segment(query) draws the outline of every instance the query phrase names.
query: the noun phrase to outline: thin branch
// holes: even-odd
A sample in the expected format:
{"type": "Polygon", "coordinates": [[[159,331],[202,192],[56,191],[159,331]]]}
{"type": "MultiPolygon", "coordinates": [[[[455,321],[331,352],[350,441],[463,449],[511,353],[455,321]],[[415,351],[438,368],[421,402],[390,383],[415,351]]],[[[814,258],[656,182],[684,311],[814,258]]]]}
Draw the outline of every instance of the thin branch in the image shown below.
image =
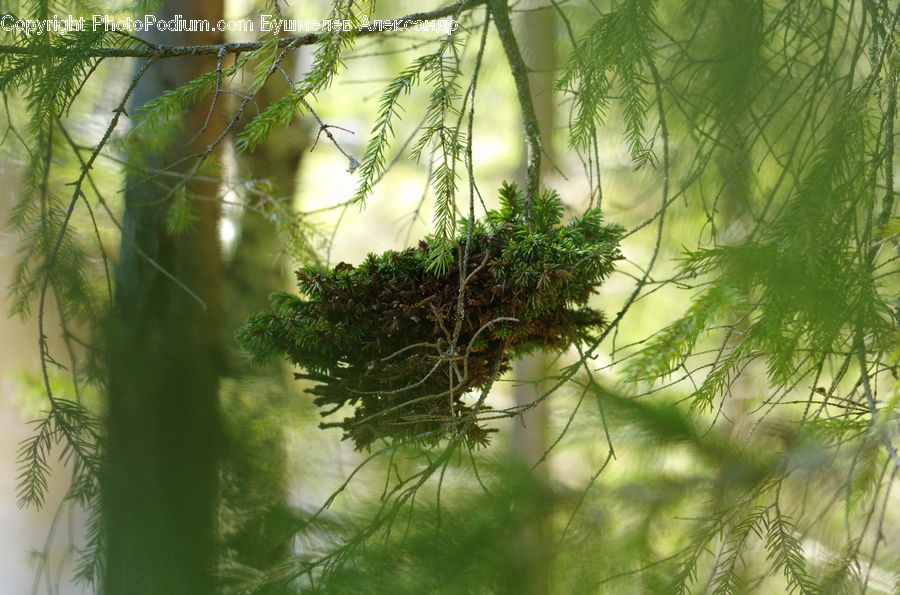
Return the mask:
{"type": "Polygon", "coordinates": [[[866,401],[872,420],[872,425],[874,430],[879,432],[879,438],[884,445],[894,466],[900,470],[900,456],[892,444],[887,434],[879,430],[875,427],[878,422],[878,410],[873,391],[870,384],[870,380],[867,368],[868,364],[866,360],[864,343],[861,337],[857,337],[857,356],[859,361],[862,384],[866,399],[866,401]]]}
{"type": "Polygon", "coordinates": [[[509,17],[509,9],[505,0],[486,0],[509,63],[511,72],[516,86],[517,95],[522,114],[526,138],[527,159],[525,193],[526,197],[526,211],[530,216],[534,199],[540,188],[540,176],[542,148],[539,125],[532,99],[528,76],[528,70],[522,57],[509,17]]]}
{"type": "Polygon", "coordinates": [[[49,356],[45,326],[46,299],[53,266],[62,244],[66,229],[76,204],[82,193],[82,186],[101,150],[113,133],[129,99],[146,72],[157,61],[151,58],[141,68],[130,84],[117,107],[113,111],[113,116],[96,148],[88,158],[74,184],[73,194],[60,226],[60,230],[45,263],[41,288],[39,298],[38,321],[40,363],[44,386],[52,411],[56,410],[57,402],[54,397],[50,382],[48,367],[49,356]]]}

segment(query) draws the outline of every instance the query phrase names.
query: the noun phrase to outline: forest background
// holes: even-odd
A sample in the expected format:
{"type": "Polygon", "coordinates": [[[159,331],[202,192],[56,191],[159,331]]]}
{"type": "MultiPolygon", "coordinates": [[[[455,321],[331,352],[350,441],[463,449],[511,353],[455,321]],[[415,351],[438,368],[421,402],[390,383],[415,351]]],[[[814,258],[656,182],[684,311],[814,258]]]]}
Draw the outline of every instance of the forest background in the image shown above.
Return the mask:
{"type": "MultiPolygon", "coordinates": [[[[139,7],[157,13],[348,20],[351,29],[291,43],[253,34],[161,36],[133,34],[33,35],[5,32],[0,50],[0,88],[4,97],[2,271],[9,279],[3,365],[5,528],[13,592],[326,592],[895,592],[898,578],[896,414],[898,337],[896,181],[897,9],[887,2],[661,1],[503,3],[492,0],[431,7],[410,3],[170,3],[139,7]],[[279,290],[295,291],[293,270],[300,266],[329,266],[415,245],[427,235],[432,274],[471,266],[460,241],[471,229],[456,220],[516,204],[500,198],[503,181],[517,181],[523,193],[519,216],[543,234],[534,187],[557,190],[564,223],[600,208],[605,222],[622,225],[621,258],[589,303],[606,315],[603,330],[561,351],[532,353],[467,397],[475,417],[442,421],[496,428],[486,448],[462,438],[384,435],[361,452],[335,428],[319,430],[320,410],[279,360],[251,367],[252,340],[239,347],[233,334],[279,290]],[[403,17],[457,20],[455,33],[396,31],[354,35],[362,21],[403,17]],[[181,58],[161,47],[245,42],[181,58]]],[[[2,7],[17,18],[99,12],[128,15],[133,7],[31,2],[2,7]]]]}

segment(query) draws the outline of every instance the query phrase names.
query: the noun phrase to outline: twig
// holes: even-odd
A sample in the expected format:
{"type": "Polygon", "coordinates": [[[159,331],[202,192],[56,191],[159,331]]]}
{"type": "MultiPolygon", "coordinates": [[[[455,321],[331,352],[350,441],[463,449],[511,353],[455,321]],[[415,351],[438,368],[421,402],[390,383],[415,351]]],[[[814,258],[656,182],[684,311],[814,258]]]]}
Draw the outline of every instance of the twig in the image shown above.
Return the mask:
{"type": "MultiPolygon", "coordinates": [[[[316,112],[305,98],[301,95],[300,100],[319,125],[318,133],[310,151],[314,150],[323,131],[328,138],[335,146],[348,160],[348,172],[352,174],[359,165],[358,161],[343,149],[328,129],[333,128],[347,132],[351,134],[355,134],[353,131],[339,126],[325,124],[316,112]]],[[[293,81],[284,68],[280,63],[276,63],[275,67],[282,75],[291,90],[296,90],[296,86],[293,81]]]]}
{"type": "MultiPolygon", "coordinates": [[[[152,58],[145,62],[131,82],[118,106],[113,111],[113,116],[100,141],[87,160],[74,184],[74,190],[65,214],[60,224],[60,230],[45,263],[39,299],[38,320],[40,363],[44,386],[52,410],[56,411],[56,403],[50,383],[48,367],[48,360],[49,356],[45,328],[45,316],[47,292],[49,287],[52,268],[61,247],[65,232],[74,210],[76,204],[82,193],[81,188],[102,148],[108,141],[116,127],[121,116],[125,111],[125,105],[148,69],[157,61],[152,58]]],[[[201,305],[206,308],[205,304],[201,300],[201,305]]],[[[49,158],[47,166],[49,170],[49,158]]]]}
{"type": "Polygon", "coordinates": [[[354,173],[359,166],[359,162],[342,148],[329,129],[334,128],[351,134],[355,134],[353,131],[336,125],[325,124],[304,97],[301,97],[300,100],[309,111],[316,121],[319,126],[318,132],[314,142],[310,150],[314,150],[323,131],[326,136],[338,150],[341,153],[348,159],[348,173],[354,173]]]}
{"type": "MultiPolygon", "coordinates": [[[[205,303],[200,296],[143,250],[132,237],[128,235],[100,192],[89,172],[86,179],[97,197],[98,201],[121,234],[123,239],[127,241],[139,256],[145,259],[148,263],[206,309],[205,303]]],[[[78,147],[60,121],[57,119],[57,124],[79,161],[82,168],[86,167],[86,163],[79,153],[78,147]]],[[[90,211],[90,203],[82,190],[80,195],[90,211]]],[[[102,144],[97,146],[102,149],[102,144]]],[[[109,277],[107,272],[107,283],[109,277]]],[[[111,286],[109,289],[111,295],[111,286]]]]}
{"type": "Polygon", "coordinates": [[[487,0],[487,4],[509,63],[511,72],[515,82],[518,99],[522,114],[526,137],[527,159],[525,192],[526,198],[526,212],[530,218],[534,200],[540,186],[540,174],[542,150],[539,125],[532,99],[528,77],[528,71],[521,54],[509,17],[509,9],[505,0],[487,0]]]}
{"type": "Polygon", "coordinates": [[[191,145],[207,130],[215,109],[218,98],[222,91],[221,85],[223,73],[222,70],[222,62],[226,54],[224,50],[220,49],[217,56],[217,63],[215,71],[216,75],[216,81],[209,107],[203,124],[193,137],[185,143],[185,147],[191,145]]]}
{"type": "MultiPolygon", "coordinates": [[[[857,356],[859,361],[862,384],[867,404],[872,420],[872,427],[876,430],[878,410],[876,401],[870,384],[870,380],[867,368],[868,365],[866,361],[864,344],[861,336],[857,335],[857,356]]],[[[879,438],[884,445],[895,467],[900,470],[900,457],[887,436],[884,432],[879,431],[879,438]]]]}

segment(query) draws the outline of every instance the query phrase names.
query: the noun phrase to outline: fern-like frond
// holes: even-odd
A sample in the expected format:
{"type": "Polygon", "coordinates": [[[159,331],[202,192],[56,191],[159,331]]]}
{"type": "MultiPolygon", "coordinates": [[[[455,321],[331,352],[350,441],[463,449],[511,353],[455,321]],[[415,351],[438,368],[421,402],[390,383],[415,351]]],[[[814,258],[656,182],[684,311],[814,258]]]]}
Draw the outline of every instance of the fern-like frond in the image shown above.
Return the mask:
{"type": "MultiPolygon", "coordinates": [[[[424,75],[430,82],[437,82],[428,107],[428,114],[431,118],[432,130],[426,129],[416,155],[420,154],[426,144],[434,134],[443,129],[443,117],[449,110],[455,95],[453,80],[456,66],[445,57],[446,52],[454,50],[454,35],[449,35],[440,45],[436,51],[418,58],[393,79],[381,97],[378,112],[372,132],[358,170],[359,183],[353,198],[354,202],[364,202],[371,192],[376,179],[385,172],[385,153],[394,134],[393,127],[395,118],[399,117],[401,108],[399,101],[424,75]]],[[[454,137],[459,143],[459,136],[454,137]]]]}
{"type": "Polygon", "coordinates": [[[625,121],[625,137],[633,159],[640,164],[650,157],[645,131],[646,112],[649,106],[646,91],[649,66],[653,58],[654,0],[626,0],[613,10],[601,16],[582,38],[572,52],[557,85],[558,89],[571,95],[574,100],[574,114],[569,142],[574,149],[586,149],[590,147],[606,117],[616,81],[625,121]]]}
{"type": "MultiPolygon", "coordinates": [[[[296,112],[304,107],[303,102],[317,93],[328,88],[342,65],[342,55],[353,46],[356,33],[355,29],[360,24],[359,9],[352,0],[340,0],[334,3],[331,20],[347,21],[352,27],[338,27],[330,28],[321,34],[311,67],[301,82],[278,100],[274,101],[260,114],[248,123],[235,139],[239,151],[252,150],[274,130],[288,123],[296,112]]],[[[255,93],[277,69],[290,47],[281,49],[276,46],[278,39],[272,39],[267,46],[271,45],[270,51],[263,52],[263,58],[257,65],[254,84],[251,94],[255,93]]]]}
{"type": "Polygon", "coordinates": [[[814,580],[808,574],[806,561],[800,541],[795,528],[788,518],[784,517],[777,508],[773,508],[765,520],[766,528],[765,544],[773,574],[781,570],[787,580],[788,592],[812,593],[816,592],[814,580]]]}
{"type": "Polygon", "coordinates": [[[633,382],[638,380],[651,381],[664,378],[674,372],[693,351],[697,341],[717,320],[724,313],[730,314],[739,301],[736,289],[719,284],[715,284],[698,297],[694,301],[684,316],[662,330],[643,347],[637,356],[626,365],[624,371],[625,379],[633,382]]]}

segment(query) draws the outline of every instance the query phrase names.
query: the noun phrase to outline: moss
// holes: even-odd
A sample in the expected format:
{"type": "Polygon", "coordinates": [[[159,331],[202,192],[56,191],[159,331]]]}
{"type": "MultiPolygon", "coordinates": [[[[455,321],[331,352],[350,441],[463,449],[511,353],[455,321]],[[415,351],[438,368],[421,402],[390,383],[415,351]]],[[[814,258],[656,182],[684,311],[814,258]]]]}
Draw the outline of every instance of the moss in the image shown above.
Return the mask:
{"type": "Polygon", "coordinates": [[[453,242],[430,237],[413,248],[370,255],[357,267],[342,262],[333,268],[305,267],[296,272],[302,298],[279,291],[271,296],[269,309],[255,315],[237,332],[238,343],[259,363],[281,354],[304,371],[294,376],[319,383],[309,389],[324,417],[349,404],[355,407],[354,415],[336,423],[323,423],[321,427],[340,427],[360,450],[379,438],[396,437],[433,443],[462,431],[470,443],[485,444],[491,431],[473,420],[474,406],[465,402],[466,394],[486,388],[494,374],[508,370],[511,357],[536,349],[562,349],[589,338],[605,324],[601,313],[587,307],[588,298],[614,269],[622,227],[604,223],[599,210],[591,210],[566,225],[560,225],[562,204],[556,192],[546,191],[536,199],[531,219],[525,220],[525,202],[515,185],[504,185],[500,192],[502,206],[471,226],[463,219],[453,242]],[[456,261],[439,265],[434,255],[449,248],[457,255],[456,261]],[[460,303],[460,266],[467,254],[466,283],[460,303]]]}

